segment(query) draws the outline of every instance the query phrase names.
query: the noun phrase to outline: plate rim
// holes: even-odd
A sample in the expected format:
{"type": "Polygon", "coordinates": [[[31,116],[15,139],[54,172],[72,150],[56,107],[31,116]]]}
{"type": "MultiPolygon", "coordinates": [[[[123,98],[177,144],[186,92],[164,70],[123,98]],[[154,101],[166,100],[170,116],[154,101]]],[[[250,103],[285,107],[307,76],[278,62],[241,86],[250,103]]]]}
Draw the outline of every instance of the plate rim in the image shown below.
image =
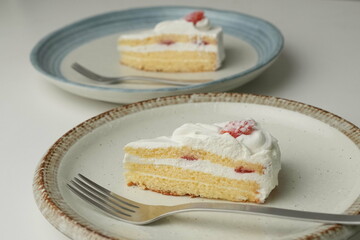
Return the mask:
{"type": "MultiPolygon", "coordinates": [[[[244,77],[263,69],[267,67],[279,57],[284,47],[284,37],[280,30],[273,24],[269,21],[259,17],[235,11],[212,8],[193,6],[175,6],[165,5],[163,6],[143,7],[107,12],[91,16],[75,21],[49,33],[39,40],[32,49],[30,53],[30,61],[32,65],[37,71],[50,80],[55,81],[54,84],[65,84],[71,86],[89,90],[95,90],[111,92],[126,93],[147,93],[178,92],[186,90],[194,90],[203,88],[224,82],[244,77]],[[53,74],[51,74],[42,68],[40,61],[38,60],[40,51],[43,46],[55,36],[67,31],[75,26],[100,18],[105,18],[115,14],[120,14],[132,11],[136,11],[155,10],[168,9],[186,9],[210,11],[222,14],[234,14],[249,19],[261,22],[271,29],[275,33],[278,38],[276,44],[276,48],[272,49],[273,54],[271,56],[261,63],[257,62],[256,65],[244,71],[212,81],[205,83],[186,86],[177,86],[147,89],[125,88],[115,88],[103,86],[99,86],[88,84],[75,82],[63,77],[53,74]]],[[[252,46],[251,42],[246,41],[246,42],[252,46]]]]}
{"type": "MultiPolygon", "coordinates": [[[[65,201],[63,204],[60,199],[54,199],[61,196],[57,183],[57,170],[62,158],[62,152],[68,150],[78,140],[93,130],[105,124],[130,114],[140,112],[145,110],[180,104],[189,104],[205,102],[213,102],[246,103],[262,105],[280,108],[300,113],[318,120],[336,129],[344,134],[360,149],[360,128],[350,122],[339,116],[317,107],[296,101],[277,97],[243,93],[197,93],[166,97],[152,99],[120,106],[95,116],[83,122],[71,129],[63,135],[52,145],[38,164],[34,175],[33,184],[33,192],[36,204],[43,215],[54,227],[67,236],[71,238],[85,237],[87,239],[117,239],[102,232],[78,215],[69,214],[69,209],[64,209],[64,204],[69,208],[65,201]]],[[[304,239],[324,239],[330,236],[343,236],[353,231],[350,226],[334,225],[323,225],[313,229],[314,231],[306,235],[298,236],[295,239],[299,240],[304,239]]],[[[355,201],[345,212],[356,215],[360,213],[360,195],[355,201]]]]}

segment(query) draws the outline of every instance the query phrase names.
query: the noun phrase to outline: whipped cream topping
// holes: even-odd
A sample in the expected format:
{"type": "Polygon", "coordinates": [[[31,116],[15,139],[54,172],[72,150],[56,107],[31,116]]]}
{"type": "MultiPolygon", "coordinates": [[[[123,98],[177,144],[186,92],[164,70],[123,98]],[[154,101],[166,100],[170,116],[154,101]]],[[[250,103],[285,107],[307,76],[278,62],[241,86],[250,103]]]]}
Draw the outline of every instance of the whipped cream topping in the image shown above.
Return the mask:
{"type": "Polygon", "coordinates": [[[150,30],[143,31],[139,33],[127,34],[120,35],[120,39],[142,39],[150,37],[154,35],[169,34],[183,34],[192,35],[207,36],[215,38],[219,38],[222,32],[222,28],[218,26],[212,26],[209,20],[206,17],[196,23],[189,22],[184,19],[180,19],[174,20],[164,21],[157,24],[154,29],[150,30]]]}
{"type": "Polygon", "coordinates": [[[274,187],[278,185],[278,174],[281,168],[280,161],[280,150],[276,139],[269,133],[261,128],[259,124],[254,121],[254,125],[250,134],[244,134],[234,137],[228,132],[222,133],[222,131],[229,122],[212,124],[192,123],[185,124],[174,130],[173,134],[169,137],[165,136],[147,140],[141,140],[129,143],[124,147],[145,148],[159,148],[189,146],[195,149],[203,149],[221,156],[230,158],[235,161],[247,161],[264,165],[264,170],[263,174],[253,173],[240,174],[235,172],[233,168],[228,167],[212,163],[206,160],[194,161],[190,161],[182,159],[142,159],[136,156],[125,154],[124,162],[133,162],[145,164],[153,164],[166,165],[205,172],[218,176],[241,180],[249,180],[256,181],[260,186],[258,197],[260,201],[264,201],[274,187]]]}
{"type": "Polygon", "coordinates": [[[212,27],[212,26],[209,19],[205,17],[206,18],[204,18],[196,23],[195,26],[198,29],[203,31],[207,31],[211,29],[212,27]]]}
{"type": "Polygon", "coordinates": [[[148,140],[141,140],[127,144],[126,146],[137,148],[153,148],[190,146],[194,149],[205,149],[221,156],[230,158],[241,161],[250,161],[256,163],[262,163],[265,161],[260,156],[267,158],[272,158],[273,155],[280,159],[280,152],[277,141],[271,134],[261,128],[259,124],[254,121],[255,125],[253,132],[248,135],[243,134],[235,138],[228,133],[220,133],[228,122],[212,124],[194,123],[187,123],[174,130],[174,131],[171,137],[160,137],[148,140]]]}
{"type": "Polygon", "coordinates": [[[167,34],[171,33],[176,34],[189,34],[191,35],[209,33],[218,33],[221,29],[218,27],[213,27],[210,22],[208,18],[207,19],[206,17],[199,21],[195,24],[192,22],[186,21],[185,19],[181,19],[168,21],[164,21],[157,24],[154,29],[154,32],[160,34],[167,34]]]}

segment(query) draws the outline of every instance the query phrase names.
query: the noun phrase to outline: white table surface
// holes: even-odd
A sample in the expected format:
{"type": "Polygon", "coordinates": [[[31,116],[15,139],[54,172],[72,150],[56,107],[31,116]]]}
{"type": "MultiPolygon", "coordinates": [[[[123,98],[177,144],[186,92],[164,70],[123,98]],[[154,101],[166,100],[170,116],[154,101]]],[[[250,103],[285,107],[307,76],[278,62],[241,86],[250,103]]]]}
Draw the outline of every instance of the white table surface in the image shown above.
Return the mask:
{"type": "MultiPolygon", "coordinates": [[[[33,46],[48,33],[82,18],[110,11],[134,7],[162,5],[178,5],[201,6],[238,11],[256,16],[270,21],[281,30],[285,38],[285,48],[277,62],[259,77],[235,91],[284,97],[316,106],[336,114],[360,127],[360,65],[360,2],[355,1],[283,0],[232,0],[210,1],[203,0],[167,1],[125,1],[113,0],[101,1],[95,0],[79,1],[1,0],[0,5],[0,106],[1,113],[0,122],[0,157],[1,165],[0,183],[1,187],[0,210],[0,239],[68,239],[64,235],[53,228],[40,213],[33,198],[32,183],[35,167],[48,148],[64,133],[76,125],[93,116],[119,105],[82,98],[66,92],[43,80],[29,63],[29,54],[33,46]]],[[[360,239],[360,233],[350,239],[360,239]]]]}

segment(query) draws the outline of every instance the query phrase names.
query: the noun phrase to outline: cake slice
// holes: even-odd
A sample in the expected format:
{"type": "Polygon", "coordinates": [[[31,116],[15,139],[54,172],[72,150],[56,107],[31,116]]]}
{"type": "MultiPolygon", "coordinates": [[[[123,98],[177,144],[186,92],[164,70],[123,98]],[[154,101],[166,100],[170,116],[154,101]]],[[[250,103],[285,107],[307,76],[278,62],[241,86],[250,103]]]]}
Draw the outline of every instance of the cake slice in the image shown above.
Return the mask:
{"type": "Polygon", "coordinates": [[[125,65],[138,69],[147,71],[170,72],[193,72],[214,71],[220,67],[225,56],[223,45],[223,37],[222,28],[212,26],[202,10],[190,14],[181,19],[161,22],[157,24],[153,30],[146,31],[138,33],[124,34],[119,37],[118,44],[118,49],[120,53],[120,62],[125,65]]]}
{"type": "Polygon", "coordinates": [[[197,196],[206,198],[263,203],[271,191],[278,183],[278,173],[280,169],[280,151],[276,139],[269,133],[265,131],[252,119],[235,121],[216,124],[187,123],[181,126],[174,131],[171,137],[164,136],[152,139],[135,141],[127,144],[124,148],[125,152],[124,162],[126,182],[129,186],[136,185],[142,188],[169,195],[184,195],[197,196]]]}

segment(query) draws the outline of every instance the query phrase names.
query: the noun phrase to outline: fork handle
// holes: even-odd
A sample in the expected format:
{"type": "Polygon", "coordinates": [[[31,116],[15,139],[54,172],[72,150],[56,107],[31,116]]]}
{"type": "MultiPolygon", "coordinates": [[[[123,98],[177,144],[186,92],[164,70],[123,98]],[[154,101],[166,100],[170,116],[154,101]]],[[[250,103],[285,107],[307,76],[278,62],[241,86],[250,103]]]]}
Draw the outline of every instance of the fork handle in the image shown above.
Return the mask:
{"type": "Polygon", "coordinates": [[[204,83],[212,81],[208,79],[202,80],[188,80],[168,79],[143,76],[122,76],[120,77],[109,77],[105,79],[101,80],[102,79],[98,79],[95,81],[105,84],[110,84],[108,85],[114,84],[121,83],[125,81],[130,81],[134,80],[142,82],[147,82],[162,83],[172,85],[182,86],[186,86],[204,83]]]}
{"type": "Polygon", "coordinates": [[[243,213],[275,217],[298,220],[317,222],[324,223],[336,224],[353,225],[360,225],[360,215],[354,215],[334,214],[314,212],[303,211],[271,207],[259,205],[255,205],[236,203],[205,203],[197,202],[195,203],[183,204],[172,207],[172,213],[176,213],[194,211],[205,211],[220,212],[243,213]]]}

